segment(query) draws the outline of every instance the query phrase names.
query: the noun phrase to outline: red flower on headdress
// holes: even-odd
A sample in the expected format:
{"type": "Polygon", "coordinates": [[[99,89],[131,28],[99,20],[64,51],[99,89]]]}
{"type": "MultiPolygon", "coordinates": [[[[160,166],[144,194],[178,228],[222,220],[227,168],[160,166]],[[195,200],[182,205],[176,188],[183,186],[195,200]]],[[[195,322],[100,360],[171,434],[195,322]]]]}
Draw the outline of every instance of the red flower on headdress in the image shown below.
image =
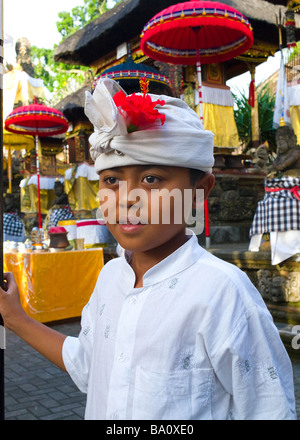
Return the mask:
{"type": "Polygon", "coordinates": [[[127,121],[127,125],[128,133],[139,130],[143,129],[152,124],[160,118],[162,126],[165,121],[165,115],[159,113],[159,111],[155,108],[157,104],[163,106],[166,102],[161,100],[153,101],[149,95],[145,94],[143,96],[134,94],[130,96],[126,96],[123,91],[119,91],[121,92],[116,93],[113,99],[116,105],[127,121]]]}

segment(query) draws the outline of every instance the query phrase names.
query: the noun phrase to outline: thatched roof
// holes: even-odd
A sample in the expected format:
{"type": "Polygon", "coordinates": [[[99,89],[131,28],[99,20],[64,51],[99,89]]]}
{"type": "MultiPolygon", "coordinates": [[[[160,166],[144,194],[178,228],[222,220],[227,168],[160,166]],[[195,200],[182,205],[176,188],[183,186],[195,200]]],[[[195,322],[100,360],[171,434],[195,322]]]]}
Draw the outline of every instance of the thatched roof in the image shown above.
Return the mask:
{"type": "MultiPolygon", "coordinates": [[[[55,61],[89,66],[96,60],[115,50],[117,46],[134,38],[140,34],[145,24],[157,13],[169,6],[174,4],[174,0],[123,0],[120,4],[97,18],[75,33],[63,41],[56,49],[54,53],[54,57],[55,61]]],[[[258,40],[277,44],[278,40],[278,31],[276,25],[276,15],[278,15],[280,8],[284,13],[286,8],[280,5],[276,5],[264,0],[227,0],[222,2],[236,9],[245,15],[251,23],[254,29],[254,37],[258,40]]],[[[296,15],[296,26],[300,29],[300,16],[296,15]]],[[[298,31],[297,39],[300,39],[300,31],[298,31]]]]}
{"type": "Polygon", "coordinates": [[[69,95],[60,101],[55,107],[58,110],[64,114],[67,118],[69,120],[73,122],[87,120],[87,118],[84,113],[85,95],[85,91],[91,91],[91,86],[86,85],[81,88],[75,92],[69,95]]]}

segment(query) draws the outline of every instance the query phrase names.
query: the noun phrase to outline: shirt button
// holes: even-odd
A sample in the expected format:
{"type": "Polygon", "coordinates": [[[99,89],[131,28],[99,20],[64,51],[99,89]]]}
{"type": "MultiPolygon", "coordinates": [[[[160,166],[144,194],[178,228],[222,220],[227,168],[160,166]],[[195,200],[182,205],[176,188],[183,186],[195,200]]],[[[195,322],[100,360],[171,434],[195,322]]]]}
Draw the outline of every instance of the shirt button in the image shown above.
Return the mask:
{"type": "Polygon", "coordinates": [[[137,301],[137,297],[136,296],[132,296],[130,299],[130,303],[133,304],[135,304],[137,301]]]}
{"type": "Polygon", "coordinates": [[[121,353],[118,358],[119,362],[124,362],[125,361],[125,357],[123,353],[121,353]]]}

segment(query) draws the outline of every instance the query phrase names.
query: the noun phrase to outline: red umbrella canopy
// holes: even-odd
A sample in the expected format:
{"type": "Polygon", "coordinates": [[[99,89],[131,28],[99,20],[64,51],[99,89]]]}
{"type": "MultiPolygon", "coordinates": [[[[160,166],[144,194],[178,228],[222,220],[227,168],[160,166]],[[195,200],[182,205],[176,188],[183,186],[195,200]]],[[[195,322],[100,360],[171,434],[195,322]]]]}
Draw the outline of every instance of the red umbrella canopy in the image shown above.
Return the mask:
{"type": "Polygon", "coordinates": [[[248,50],[253,44],[253,34],[251,26],[246,17],[233,8],[220,2],[206,1],[189,1],[171,6],[157,14],[145,25],[141,37],[141,48],[146,55],[157,60],[168,63],[186,65],[196,64],[197,58],[197,48],[200,53],[200,63],[205,64],[217,62],[222,62],[235,57],[248,50]]]}
{"type": "Polygon", "coordinates": [[[40,104],[33,104],[31,105],[18,107],[12,112],[8,116],[5,121],[5,129],[10,132],[18,134],[24,134],[42,137],[58,135],[68,131],[68,121],[64,115],[56,109],[40,104]]]}

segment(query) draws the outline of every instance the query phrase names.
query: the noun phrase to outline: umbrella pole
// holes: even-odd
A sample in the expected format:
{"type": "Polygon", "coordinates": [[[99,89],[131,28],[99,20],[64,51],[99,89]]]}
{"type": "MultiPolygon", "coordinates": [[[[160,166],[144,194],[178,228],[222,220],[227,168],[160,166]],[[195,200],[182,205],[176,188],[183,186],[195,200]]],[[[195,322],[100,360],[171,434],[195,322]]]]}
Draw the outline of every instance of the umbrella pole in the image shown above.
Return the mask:
{"type": "MultiPolygon", "coordinates": [[[[203,113],[203,107],[202,86],[202,71],[200,59],[200,52],[198,48],[197,49],[197,76],[199,88],[198,90],[199,92],[199,107],[200,119],[202,123],[204,122],[203,113]]],[[[209,209],[208,200],[206,200],[204,205],[205,217],[205,227],[206,245],[206,249],[210,248],[211,241],[210,238],[209,214],[209,209]]]]}
{"type": "MultiPolygon", "coordinates": [[[[0,0],[0,116],[0,145],[0,193],[0,284],[2,288],[4,283],[3,274],[4,259],[3,252],[3,196],[4,192],[3,181],[3,33],[3,0],[0,0]]],[[[4,360],[5,338],[5,329],[3,320],[0,314],[0,420],[4,420],[5,414],[4,387],[4,360]]]]}
{"type": "Polygon", "coordinates": [[[39,229],[43,228],[42,227],[41,220],[41,210],[40,191],[40,176],[39,157],[39,145],[38,136],[37,134],[35,138],[36,144],[36,160],[37,178],[37,183],[38,201],[38,213],[39,229]]]}
{"type": "Polygon", "coordinates": [[[202,88],[202,70],[201,66],[199,49],[197,49],[197,65],[196,63],[197,71],[198,88],[199,98],[199,107],[200,119],[203,124],[204,117],[203,119],[203,107],[202,88]]]}
{"type": "Polygon", "coordinates": [[[12,194],[12,160],[11,149],[9,146],[8,151],[8,165],[7,163],[8,176],[9,184],[8,193],[12,194]]]}

